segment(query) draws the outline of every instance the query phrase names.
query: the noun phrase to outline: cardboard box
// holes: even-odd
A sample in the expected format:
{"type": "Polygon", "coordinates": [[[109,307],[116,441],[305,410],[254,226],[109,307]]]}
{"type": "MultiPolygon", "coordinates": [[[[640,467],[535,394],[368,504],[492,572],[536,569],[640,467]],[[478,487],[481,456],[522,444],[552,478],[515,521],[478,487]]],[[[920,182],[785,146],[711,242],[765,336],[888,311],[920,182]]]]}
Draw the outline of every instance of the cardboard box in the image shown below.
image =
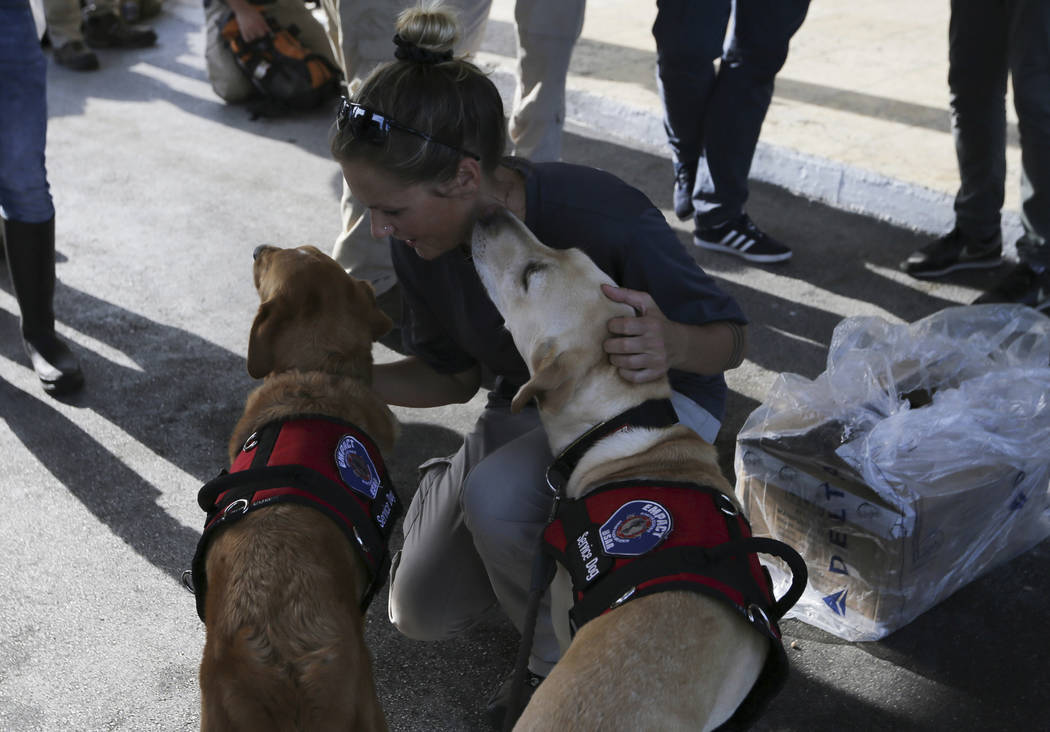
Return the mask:
{"type": "MultiPolygon", "coordinates": [[[[1023,465],[975,465],[973,460],[957,462],[968,467],[952,472],[950,455],[930,455],[931,461],[939,461],[938,470],[923,474],[934,478],[918,485],[887,470],[877,491],[835,452],[850,439],[842,422],[809,415],[816,422],[807,427],[795,414],[793,426],[783,422],[760,436],[743,434],[736,447],[737,493],[747,510],[755,536],[771,536],[792,545],[806,560],[810,580],[802,598],[790,614],[850,641],[876,640],[899,628],[993,566],[1022,553],[1050,535],[1050,465],[1044,455],[1023,465]]],[[[787,572],[770,559],[770,568],[779,595],[787,588],[787,572]]]]}

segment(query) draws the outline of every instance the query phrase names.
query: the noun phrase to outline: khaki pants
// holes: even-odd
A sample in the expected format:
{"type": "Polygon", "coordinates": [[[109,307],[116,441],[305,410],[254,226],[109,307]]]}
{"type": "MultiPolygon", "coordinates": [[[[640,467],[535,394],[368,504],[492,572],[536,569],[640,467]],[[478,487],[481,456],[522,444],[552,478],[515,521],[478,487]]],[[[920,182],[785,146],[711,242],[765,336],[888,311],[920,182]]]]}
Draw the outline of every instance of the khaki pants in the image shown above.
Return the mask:
{"type": "MultiPolygon", "coordinates": [[[[493,397],[459,451],[453,456],[431,460],[421,466],[420,484],[403,521],[404,546],[395,556],[390,576],[389,603],[390,621],[406,636],[419,640],[446,640],[471,627],[491,609],[500,606],[520,633],[523,629],[533,557],[554,497],[545,484],[544,472],[552,457],[535,407],[511,415],[508,402],[493,397]]],[[[560,655],[550,615],[549,593],[545,593],[538,615],[529,667],[535,673],[546,676],[560,655]]]]}
{"type": "MultiPolygon", "coordinates": [[[[225,101],[233,103],[243,101],[255,93],[255,88],[238,65],[222,37],[220,25],[231,10],[222,0],[212,0],[205,8],[205,57],[208,76],[215,93],[225,101]]],[[[293,24],[299,28],[299,40],[304,46],[333,63],[335,59],[324,28],[311,14],[301,0],[275,0],[263,7],[264,12],[272,17],[284,28],[293,24]]]]}
{"type": "MultiPolygon", "coordinates": [[[[517,0],[515,12],[518,40],[518,62],[517,81],[509,131],[515,154],[537,161],[557,160],[561,157],[562,134],[565,112],[565,80],[573,47],[582,29],[585,0],[517,0]]],[[[367,75],[376,64],[393,58],[393,32],[395,15],[409,1],[371,0],[362,3],[345,0],[323,0],[330,17],[341,17],[341,28],[356,28],[353,38],[336,31],[332,40],[342,47],[349,82],[367,75]]],[[[333,256],[351,275],[371,281],[378,295],[396,285],[387,240],[372,239],[365,209],[354,197],[344,181],[341,205],[342,230],[333,247],[333,256]]],[[[456,52],[461,55],[475,53],[481,45],[491,0],[452,0],[449,4],[457,10],[463,35],[456,52]]]]}

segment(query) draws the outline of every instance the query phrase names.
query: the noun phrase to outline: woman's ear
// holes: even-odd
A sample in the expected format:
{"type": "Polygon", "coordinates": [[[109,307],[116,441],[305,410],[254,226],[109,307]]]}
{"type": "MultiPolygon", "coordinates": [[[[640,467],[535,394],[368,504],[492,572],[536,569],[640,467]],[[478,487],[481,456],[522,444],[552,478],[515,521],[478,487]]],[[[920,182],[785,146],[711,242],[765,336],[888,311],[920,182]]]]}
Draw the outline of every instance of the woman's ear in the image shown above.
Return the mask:
{"type": "Polygon", "coordinates": [[[482,171],[478,160],[468,157],[461,157],[454,177],[439,186],[439,192],[445,197],[471,197],[477,194],[481,187],[482,177],[482,171]]]}

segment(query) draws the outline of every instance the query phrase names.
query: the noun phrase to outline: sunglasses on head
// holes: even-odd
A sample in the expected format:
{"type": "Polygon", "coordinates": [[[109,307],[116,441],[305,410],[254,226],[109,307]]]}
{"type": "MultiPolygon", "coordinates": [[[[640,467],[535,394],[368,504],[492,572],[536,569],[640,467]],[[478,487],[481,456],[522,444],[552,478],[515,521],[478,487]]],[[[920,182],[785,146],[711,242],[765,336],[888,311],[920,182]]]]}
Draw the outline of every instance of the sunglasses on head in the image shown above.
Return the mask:
{"type": "Polygon", "coordinates": [[[480,161],[480,156],[458,147],[440,141],[427,134],[391,119],[343,97],[336,121],[337,130],[341,132],[349,126],[354,138],[379,145],[387,140],[392,129],[407,133],[480,161]]]}

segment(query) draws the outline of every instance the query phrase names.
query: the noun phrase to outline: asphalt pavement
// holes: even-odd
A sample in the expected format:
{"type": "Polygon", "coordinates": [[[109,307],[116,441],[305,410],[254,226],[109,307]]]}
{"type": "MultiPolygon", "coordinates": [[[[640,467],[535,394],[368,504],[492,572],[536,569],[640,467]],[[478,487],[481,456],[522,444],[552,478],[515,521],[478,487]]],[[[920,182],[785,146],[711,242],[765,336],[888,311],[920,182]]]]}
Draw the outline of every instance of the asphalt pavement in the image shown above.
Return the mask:
{"type": "MultiPolygon", "coordinates": [[[[0,290],[0,483],[9,501],[0,518],[4,595],[0,605],[0,730],[191,730],[198,726],[197,670],[205,634],[192,598],[178,582],[193,553],[204,516],[195,503],[198,488],[225,464],[225,444],[253,382],[244,370],[248,331],[258,301],[251,282],[251,253],[258,244],[332,246],[339,224],[340,172],[327,153],[328,108],[293,118],[252,120],[244,108],[224,105],[211,91],[203,66],[202,11],[192,0],[167,0],[156,48],[133,52],[101,51],[102,70],[81,74],[50,64],[48,166],[57,212],[58,330],[80,357],[87,381],[84,392],[63,402],[44,396],[21,351],[16,304],[5,276],[0,290]]],[[[883,17],[871,8],[850,13],[838,2],[810,10],[819,30],[839,29],[823,48],[800,30],[797,65],[785,67],[758,158],[749,211],[759,224],[794,247],[791,262],[763,267],[693,248],[697,261],[740,301],[753,324],[746,364],[729,374],[728,413],[717,445],[724,470],[731,476],[735,434],[781,371],[814,377],[823,371],[831,331],[843,317],[864,314],[905,322],[972,299],[995,275],[984,271],[921,284],[897,272],[897,263],[950,219],[951,155],[946,106],[935,63],[897,99],[877,104],[887,79],[845,73],[818,90],[810,68],[835,73],[834,53],[854,39],[879,38],[877,58],[893,66],[893,32],[915,3],[891,0],[883,17]],[[848,140],[880,150],[917,127],[919,149],[858,156],[848,140]]],[[[783,623],[793,675],[755,730],[1046,730],[1045,694],[1050,543],[1046,542],[974,582],[881,642],[848,643],[794,619],[783,623]]],[[[689,229],[670,213],[670,162],[658,133],[647,3],[592,0],[570,80],[565,160],[606,168],[649,194],[691,249],[689,229]]],[[[381,699],[393,730],[483,730],[483,702],[513,665],[517,638],[509,623],[495,613],[454,641],[427,644],[402,638],[388,622],[382,595],[367,614],[367,633],[381,699]]],[[[403,498],[411,498],[416,466],[428,457],[453,452],[481,407],[480,394],[471,403],[433,410],[397,409],[404,435],[387,461],[403,498]]],[[[481,57],[508,92],[514,52],[509,0],[497,1],[481,57]]],[[[912,11],[939,34],[929,44],[936,53],[946,13],[912,11]]],[[[860,54],[855,67],[871,70],[872,58],[860,54]]],[[[915,54],[915,36],[904,34],[902,42],[915,54]]],[[[380,345],[377,361],[397,357],[380,345]]]]}

